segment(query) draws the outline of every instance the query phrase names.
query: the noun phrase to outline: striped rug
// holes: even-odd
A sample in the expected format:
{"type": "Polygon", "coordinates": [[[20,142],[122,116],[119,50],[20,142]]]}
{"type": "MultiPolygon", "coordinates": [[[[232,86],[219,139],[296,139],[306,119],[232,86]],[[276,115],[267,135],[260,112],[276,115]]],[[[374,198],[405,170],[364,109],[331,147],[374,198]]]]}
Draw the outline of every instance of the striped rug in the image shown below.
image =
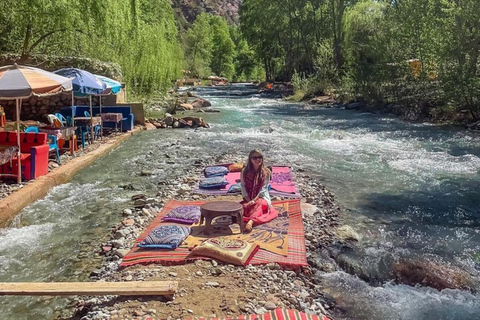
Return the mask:
{"type": "Polygon", "coordinates": [[[210,318],[198,317],[186,319],[184,320],[330,320],[326,316],[320,315],[313,315],[304,313],[296,310],[290,309],[281,309],[279,308],[261,315],[252,314],[246,315],[242,315],[233,317],[219,318],[210,318]]]}
{"type": "MultiPolygon", "coordinates": [[[[262,249],[258,250],[251,261],[251,264],[258,264],[277,263],[285,268],[296,269],[307,266],[305,239],[301,210],[301,204],[299,199],[290,200],[274,201],[273,206],[281,205],[288,202],[288,215],[289,219],[288,238],[288,247],[286,256],[276,254],[262,249]]],[[[151,224],[136,241],[135,245],[124,257],[120,266],[125,267],[137,264],[141,264],[158,263],[164,265],[177,265],[191,262],[196,259],[205,259],[200,257],[187,257],[191,251],[186,247],[180,247],[174,250],[150,249],[138,247],[136,244],[140,243],[152,230],[162,224],[162,218],[170,211],[176,207],[184,205],[197,205],[201,206],[206,201],[184,201],[172,200],[167,203],[163,209],[155,218],[151,224]]]]}

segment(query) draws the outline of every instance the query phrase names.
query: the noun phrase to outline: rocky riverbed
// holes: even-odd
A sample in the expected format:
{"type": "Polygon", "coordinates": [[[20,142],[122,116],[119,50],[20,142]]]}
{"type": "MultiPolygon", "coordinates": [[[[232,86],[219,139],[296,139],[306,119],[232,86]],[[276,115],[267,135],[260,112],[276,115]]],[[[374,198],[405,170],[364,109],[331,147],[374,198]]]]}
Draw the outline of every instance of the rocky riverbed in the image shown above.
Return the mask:
{"type": "MultiPolygon", "coordinates": [[[[302,209],[306,237],[307,257],[311,266],[302,271],[283,270],[276,264],[242,267],[220,264],[215,261],[198,261],[194,263],[180,266],[164,266],[155,264],[118,269],[121,259],[133,245],[135,240],[144,230],[169,199],[190,200],[212,199],[214,198],[192,193],[193,189],[198,180],[201,171],[205,166],[218,163],[244,161],[244,155],[234,154],[224,154],[219,157],[204,158],[195,162],[195,167],[184,168],[184,176],[158,182],[158,189],[155,195],[142,194],[132,197],[132,207],[123,210],[124,219],[112,228],[108,241],[98,244],[99,254],[104,256],[104,263],[90,274],[91,281],[126,281],[179,280],[179,288],[173,300],[168,301],[157,297],[126,298],[113,296],[101,297],[81,297],[71,300],[70,306],[76,309],[71,319],[179,319],[191,316],[203,316],[207,317],[235,315],[245,313],[264,313],[268,310],[278,307],[286,307],[317,314],[329,314],[329,310],[333,305],[331,300],[321,294],[321,286],[313,275],[318,272],[333,270],[331,266],[315,263],[314,253],[329,245],[334,239],[340,211],[334,200],[334,195],[323,186],[311,179],[307,173],[297,169],[296,173],[298,186],[303,196],[302,209]]],[[[177,150],[164,155],[171,158],[174,164],[176,153],[181,157],[182,153],[176,142],[172,142],[170,150],[177,150]]],[[[138,174],[148,175],[147,171],[138,174]]]]}

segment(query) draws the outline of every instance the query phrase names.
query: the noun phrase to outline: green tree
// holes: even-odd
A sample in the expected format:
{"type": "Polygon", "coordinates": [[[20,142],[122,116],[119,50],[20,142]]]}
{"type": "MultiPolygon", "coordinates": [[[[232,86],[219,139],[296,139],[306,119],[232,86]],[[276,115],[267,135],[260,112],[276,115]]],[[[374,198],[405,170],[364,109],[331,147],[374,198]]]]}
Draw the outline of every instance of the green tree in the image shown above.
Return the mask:
{"type": "Polygon", "coordinates": [[[210,64],[212,59],[213,41],[213,34],[210,22],[209,14],[199,14],[192,26],[187,30],[186,39],[187,69],[193,72],[197,76],[205,76],[210,74],[210,64]]]}

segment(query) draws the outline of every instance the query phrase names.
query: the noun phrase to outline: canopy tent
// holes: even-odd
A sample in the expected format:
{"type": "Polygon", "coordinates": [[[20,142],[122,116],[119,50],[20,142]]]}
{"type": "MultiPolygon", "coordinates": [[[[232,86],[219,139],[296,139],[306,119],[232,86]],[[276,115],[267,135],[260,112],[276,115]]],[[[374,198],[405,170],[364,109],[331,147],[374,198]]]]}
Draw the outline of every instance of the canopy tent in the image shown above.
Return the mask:
{"type": "MultiPolygon", "coordinates": [[[[104,82],[105,83],[107,88],[100,96],[111,94],[118,94],[122,88],[123,87],[121,83],[117,81],[104,76],[99,75],[95,75],[99,80],[104,82]]],[[[100,113],[102,113],[102,101],[101,96],[99,100],[100,113]]]]}
{"type": "Polygon", "coordinates": [[[21,100],[28,98],[33,95],[38,96],[54,95],[66,91],[72,90],[72,81],[68,78],[34,67],[15,65],[0,67],[0,99],[16,100],[17,143],[18,145],[18,152],[17,156],[18,162],[18,169],[17,182],[21,183],[21,165],[20,122],[20,112],[21,100]]]}
{"type": "MultiPolygon", "coordinates": [[[[85,70],[74,68],[63,68],[55,71],[55,73],[72,79],[73,88],[72,99],[72,108],[74,103],[74,95],[78,97],[84,97],[89,96],[90,112],[90,117],[93,118],[92,104],[91,96],[104,93],[107,89],[106,83],[97,78],[95,75],[85,70]]],[[[91,142],[93,142],[94,133],[93,132],[93,125],[90,125],[91,142]]],[[[74,121],[74,113],[72,115],[72,121],[74,121]]],[[[73,107],[71,112],[73,113],[73,107]]]]}

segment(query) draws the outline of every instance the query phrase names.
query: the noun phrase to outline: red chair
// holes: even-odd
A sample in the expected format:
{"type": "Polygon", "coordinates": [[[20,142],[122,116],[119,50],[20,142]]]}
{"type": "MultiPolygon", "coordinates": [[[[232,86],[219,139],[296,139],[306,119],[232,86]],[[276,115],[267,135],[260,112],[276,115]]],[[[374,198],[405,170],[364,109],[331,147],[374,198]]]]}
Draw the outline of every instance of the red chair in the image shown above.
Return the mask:
{"type": "MultiPolygon", "coordinates": [[[[48,164],[49,146],[47,143],[47,133],[20,133],[21,150],[21,165],[22,179],[29,180],[37,178],[48,173],[48,164]]],[[[0,132],[0,145],[9,146],[17,146],[17,135],[16,131],[10,131],[8,132],[0,132]]],[[[17,158],[14,158],[12,162],[3,164],[0,168],[0,174],[16,175],[18,171],[18,163],[17,158]]]]}

